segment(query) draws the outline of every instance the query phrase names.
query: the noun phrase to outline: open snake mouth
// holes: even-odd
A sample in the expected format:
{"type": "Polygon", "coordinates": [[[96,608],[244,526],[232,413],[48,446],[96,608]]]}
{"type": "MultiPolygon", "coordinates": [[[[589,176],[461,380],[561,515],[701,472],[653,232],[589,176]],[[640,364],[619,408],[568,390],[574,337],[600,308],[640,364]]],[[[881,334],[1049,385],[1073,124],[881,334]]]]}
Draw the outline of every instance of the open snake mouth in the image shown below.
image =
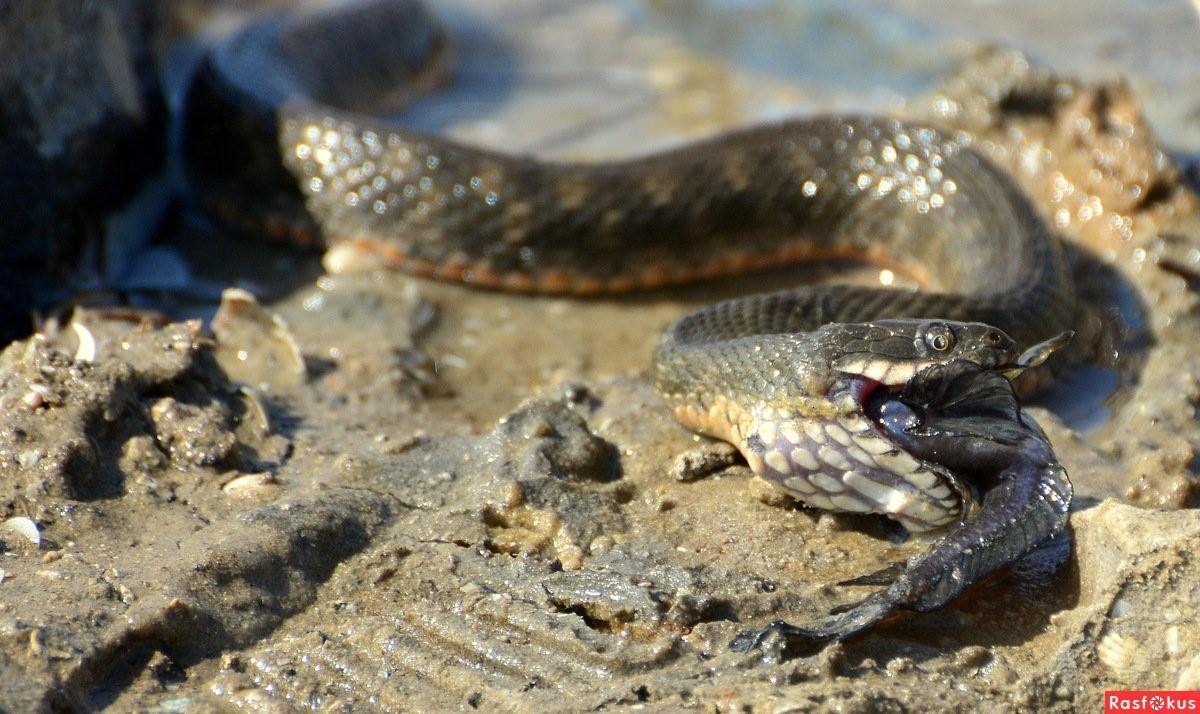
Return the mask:
{"type": "MultiPolygon", "coordinates": [[[[887,383],[862,375],[846,375],[844,385],[834,391],[844,400],[851,399],[857,411],[871,423],[874,431],[878,436],[895,444],[897,449],[904,448],[892,438],[895,429],[902,426],[897,420],[904,404],[899,401],[899,397],[915,377],[934,365],[928,363],[915,370],[912,376],[903,382],[895,383],[887,383]]],[[[904,420],[904,426],[910,425],[914,419],[919,419],[919,415],[910,409],[904,420]]],[[[848,406],[844,401],[842,406],[848,406]]]]}
{"type": "Polygon", "coordinates": [[[870,399],[881,389],[891,390],[898,387],[889,387],[880,381],[860,375],[850,375],[847,392],[854,400],[860,409],[865,413],[870,399]]]}
{"type": "MultiPolygon", "coordinates": [[[[918,375],[933,366],[945,364],[945,360],[889,360],[877,358],[848,357],[834,364],[848,384],[834,387],[833,393],[844,392],[852,397],[860,409],[865,412],[869,402],[879,389],[884,388],[898,394],[918,375]]],[[[1054,353],[1070,342],[1074,335],[1074,331],[1066,331],[1031,346],[1007,363],[997,364],[990,360],[979,360],[984,368],[1003,374],[1011,380],[1027,370],[1042,364],[1054,353]]],[[[967,361],[976,361],[968,357],[958,357],[967,361]]]]}
{"type": "MultiPolygon", "coordinates": [[[[944,486],[956,492],[963,510],[970,510],[981,496],[968,479],[964,479],[947,465],[957,453],[956,436],[968,426],[961,415],[994,415],[1005,403],[1005,393],[993,382],[976,380],[969,371],[965,378],[979,383],[960,383],[943,378],[918,379],[932,369],[941,375],[948,367],[939,363],[899,363],[884,370],[885,381],[862,374],[847,374],[839,389],[841,398],[852,400],[854,405],[843,403],[843,407],[853,406],[870,426],[870,437],[860,436],[859,440],[872,437],[891,445],[908,459],[891,460],[893,483],[899,490],[914,485],[925,495],[935,491],[925,486],[924,474],[933,473],[940,477],[937,493],[944,486]],[[919,453],[911,452],[910,445],[920,443],[919,453]],[[912,441],[915,430],[921,430],[917,442],[912,441]],[[919,465],[912,469],[909,460],[919,465]]],[[[1038,366],[1070,340],[1073,333],[1066,332],[1032,346],[1010,363],[985,370],[1012,380],[1028,369],[1038,366]]],[[[1005,419],[1015,423],[1018,418],[1011,413],[1003,412],[1005,419]]],[[[933,525],[942,519],[937,517],[929,522],[933,525]]]]}
{"type": "MultiPolygon", "coordinates": [[[[975,489],[945,465],[929,460],[930,456],[912,453],[899,435],[922,427],[925,421],[925,409],[920,405],[912,405],[901,397],[909,391],[910,384],[926,371],[941,366],[938,362],[920,366],[909,379],[901,383],[889,384],[860,375],[848,375],[843,393],[852,398],[871,428],[872,434],[919,464],[915,469],[897,469],[894,474],[902,483],[920,486],[922,480],[914,477],[924,472],[936,474],[942,483],[953,491],[959,500],[962,511],[970,511],[978,501],[979,495],[975,489]]],[[[941,434],[947,448],[952,448],[951,434],[941,434]]],[[[928,441],[936,435],[927,433],[923,437],[928,441]]],[[[1014,367],[997,369],[1002,373],[1014,367]]]]}
{"type": "MultiPolygon", "coordinates": [[[[865,415],[869,414],[871,401],[882,399],[886,395],[899,395],[919,375],[942,362],[930,360],[898,361],[890,363],[879,361],[867,364],[862,370],[840,369],[842,377],[832,388],[829,395],[830,399],[844,409],[856,407],[858,411],[865,415]],[[852,404],[845,400],[853,400],[852,404]]],[[[1002,372],[1019,372],[1027,367],[1015,364],[994,368],[1002,372]]]]}
{"type": "Polygon", "coordinates": [[[897,451],[906,452],[905,448],[894,436],[899,428],[910,428],[920,421],[921,415],[899,399],[911,380],[933,365],[929,363],[915,370],[913,376],[900,383],[887,383],[861,375],[847,375],[841,386],[835,389],[835,402],[840,398],[843,407],[851,406],[845,400],[852,400],[854,409],[870,426],[869,432],[872,436],[890,443],[897,451]]]}

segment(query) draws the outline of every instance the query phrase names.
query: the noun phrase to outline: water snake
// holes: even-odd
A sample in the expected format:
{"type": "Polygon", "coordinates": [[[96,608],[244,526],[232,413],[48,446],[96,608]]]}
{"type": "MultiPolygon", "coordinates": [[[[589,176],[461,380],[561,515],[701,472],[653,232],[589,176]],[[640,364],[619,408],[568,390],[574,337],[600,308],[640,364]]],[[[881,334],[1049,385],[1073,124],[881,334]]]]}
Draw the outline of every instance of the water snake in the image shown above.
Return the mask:
{"type": "MultiPolygon", "coordinates": [[[[668,151],[622,161],[557,163],[481,149],[398,127],[370,115],[407,97],[447,42],[423,6],[408,0],[373,0],[302,15],[268,17],[223,42],[204,60],[187,94],[183,150],[199,203],[247,230],[374,255],[406,271],[498,289],[575,294],[613,293],[708,278],[807,259],[850,258],[896,266],[922,279],[928,290],[837,285],[809,286],[718,303],[685,316],[666,331],[652,362],[654,383],[683,425],[737,445],[755,472],[816,507],[886,514],[912,531],[940,528],[964,519],[972,498],[961,474],[867,417],[865,406],[879,388],[900,387],[933,366],[964,359],[993,372],[1016,366],[1021,349],[1072,329],[1081,311],[1061,247],[1015,182],[969,147],[969,139],[923,124],[878,117],[815,117],[744,129],[668,151]]],[[[1012,561],[1050,533],[1018,522],[1022,535],[998,562],[1012,561]]],[[[974,520],[992,517],[985,507],[974,520]]]]}

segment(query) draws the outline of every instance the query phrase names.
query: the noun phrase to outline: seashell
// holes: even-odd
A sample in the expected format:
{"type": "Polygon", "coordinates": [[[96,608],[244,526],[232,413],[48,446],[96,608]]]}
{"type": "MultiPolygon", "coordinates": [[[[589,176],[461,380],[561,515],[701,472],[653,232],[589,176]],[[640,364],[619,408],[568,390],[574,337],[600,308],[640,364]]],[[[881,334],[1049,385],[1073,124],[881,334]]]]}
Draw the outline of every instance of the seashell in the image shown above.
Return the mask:
{"type": "Polygon", "coordinates": [[[222,484],[221,488],[224,493],[231,496],[248,497],[257,497],[272,491],[279,486],[279,482],[274,475],[268,472],[259,472],[239,475],[222,484]]]}
{"type": "Polygon", "coordinates": [[[1097,655],[1101,662],[1119,677],[1123,678],[1141,670],[1144,664],[1146,653],[1140,641],[1128,636],[1123,636],[1114,632],[1109,632],[1100,639],[1097,645],[1097,655]]]}
{"type": "Polygon", "coordinates": [[[9,518],[0,525],[0,529],[13,532],[23,537],[35,546],[40,545],[41,539],[40,533],[35,522],[27,517],[19,516],[9,518]]]}

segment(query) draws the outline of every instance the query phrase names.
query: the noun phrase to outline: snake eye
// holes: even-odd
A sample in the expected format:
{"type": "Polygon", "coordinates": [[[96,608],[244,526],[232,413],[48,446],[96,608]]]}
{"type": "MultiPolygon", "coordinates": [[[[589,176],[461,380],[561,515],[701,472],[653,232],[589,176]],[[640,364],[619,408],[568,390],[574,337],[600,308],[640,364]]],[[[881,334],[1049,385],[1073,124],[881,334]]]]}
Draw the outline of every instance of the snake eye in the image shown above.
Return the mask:
{"type": "Polygon", "coordinates": [[[925,341],[928,346],[935,351],[940,352],[944,352],[952,348],[955,342],[954,334],[949,327],[943,324],[933,324],[927,330],[925,336],[925,341]]]}

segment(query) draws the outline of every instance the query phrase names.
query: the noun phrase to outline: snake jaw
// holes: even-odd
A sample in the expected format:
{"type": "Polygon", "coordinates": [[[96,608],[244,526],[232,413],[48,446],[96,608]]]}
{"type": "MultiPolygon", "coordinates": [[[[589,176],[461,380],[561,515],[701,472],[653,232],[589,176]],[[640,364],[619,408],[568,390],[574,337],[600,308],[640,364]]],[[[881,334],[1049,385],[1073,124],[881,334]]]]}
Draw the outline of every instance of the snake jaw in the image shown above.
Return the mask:
{"type": "Polygon", "coordinates": [[[933,360],[904,360],[873,358],[863,358],[856,355],[836,359],[832,364],[834,371],[848,377],[858,377],[876,382],[891,387],[901,387],[909,381],[919,372],[937,362],[933,360]]]}

